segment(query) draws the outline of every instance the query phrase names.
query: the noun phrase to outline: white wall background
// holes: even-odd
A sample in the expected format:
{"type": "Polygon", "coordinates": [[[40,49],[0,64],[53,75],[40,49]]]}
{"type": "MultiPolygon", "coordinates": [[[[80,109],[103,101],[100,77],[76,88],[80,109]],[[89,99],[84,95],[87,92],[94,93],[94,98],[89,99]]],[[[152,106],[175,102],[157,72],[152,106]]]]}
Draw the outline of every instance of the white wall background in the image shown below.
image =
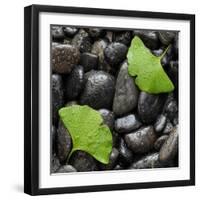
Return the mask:
{"type": "Polygon", "coordinates": [[[198,44],[200,44],[200,27],[199,23],[200,15],[200,8],[198,5],[198,0],[184,0],[180,1],[170,0],[141,0],[137,1],[129,0],[124,0],[120,1],[114,0],[51,0],[52,1],[38,0],[33,1],[27,0],[5,0],[1,2],[0,21],[0,89],[1,94],[0,99],[0,200],[9,199],[22,200],[34,198],[41,199],[66,199],[71,200],[82,199],[92,200],[105,199],[141,199],[153,199],[155,200],[160,199],[164,200],[177,198],[182,200],[196,198],[200,195],[200,137],[199,133],[200,129],[200,110],[200,68],[197,66],[200,65],[198,54],[200,54],[200,48],[198,44]],[[35,197],[31,197],[23,193],[23,7],[31,4],[38,4],[74,6],[93,7],[119,9],[141,10],[152,11],[187,13],[196,14],[196,89],[196,167],[197,171],[196,176],[196,186],[157,189],[135,190],[124,191],[106,192],[95,193],[55,195],[35,197]]]}

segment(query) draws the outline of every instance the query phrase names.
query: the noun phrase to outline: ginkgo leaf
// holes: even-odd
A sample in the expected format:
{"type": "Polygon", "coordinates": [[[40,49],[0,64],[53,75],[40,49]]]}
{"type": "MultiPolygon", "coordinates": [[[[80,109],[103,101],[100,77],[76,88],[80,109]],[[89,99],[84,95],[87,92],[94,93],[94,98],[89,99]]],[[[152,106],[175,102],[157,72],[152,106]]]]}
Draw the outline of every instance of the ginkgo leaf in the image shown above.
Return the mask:
{"type": "Polygon", "coordinates": [[[161,64],[161,60],[162,58],[165,54],[168,48],[166,49],[162,55],[158,57],[152,54],[150,50],[144,45],[141,39],[137,36],[135,36],[132,41],[127,55],[128,61],[128,71],[131,76],[136,76],[135,81],[135,82],[140,89],[141,90],[146,92],[155,94],[167,92],[174,90],[174,86],[172,82],[168,76],[165,72],[161,64]]]}
{"type": "Polygon", "coordinates": [[[65,127],[69,132],[72,138],[73,146],[69,156],[68,160],[74,151],[81,150],[86,152],[93,156],[97,160],[104,164],[108,164],[110,154],[112,150],[112,135],[108,126],[103,124],[103,119],[99,112],[86,105],[83,106],[77,105],[61,108],[59,111],[59,115],[65,127]]]}

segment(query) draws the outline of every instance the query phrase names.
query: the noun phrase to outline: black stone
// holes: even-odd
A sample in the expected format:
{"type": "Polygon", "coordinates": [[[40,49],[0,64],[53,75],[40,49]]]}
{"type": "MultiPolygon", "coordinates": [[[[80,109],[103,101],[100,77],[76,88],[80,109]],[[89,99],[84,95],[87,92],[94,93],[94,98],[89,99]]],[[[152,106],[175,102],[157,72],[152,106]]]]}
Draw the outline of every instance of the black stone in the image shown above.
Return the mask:
{"type": "Polygon", "coordinates": [[[143,127],[136,131],[125,135],[125,141],[128,147],[129,148],[135,153],[144,153],[148,152],[153,148],[155,140],[156,140],[156,135],[152,126],[146,126],[148,127],[143,127]]]}
{"type": "Polygon", "coordinates": [[[168,138],[164,143],[161,148],[159,154],[159,158],[160,162],[164,163],[168,163],[174,159],[178,152],[178,127],[174,127],[174,128],[171,133],[170,133],[168,138]]]}
{"type": "Polygon", "coordinates": [[[58,157],[60,161],[60,163],[65,163],[71,150],[72,146],[72,142],[71,137],[67,129],[66,129],[61,121],[59,121],[59,125],[57,131],[57,151],[58,157]]]}
{"type": "Polygon", "coordinates": [[[168,137],[168,135],[163,135],[159,137],[154,144],[155,151],[156,149],[158,152],[168,137]]]}
{"type": "Polygon", "coordinates": [[[90,28],[88,29],[87,30],[87,31],[90,36],[91,37],[95,39],[98,38],[105,36],[106,33],[104,29],[98,28],[90,28]]]}
{"type": "Polygon", "coordinates": [[[58,170],[60,166],[60,164],[59,160],[55,154],[54,153],[51,157],[51,161],[50,170],[51,173],[56,173],[57,169],[58,170]]]}
{"type": "Polygon", "coordinates": [[[115,41],[113,42],[119,42],[125,44],[127,46],[129,46],[131,42],[132,36],[132,32],[130,31],[117,31],[119,32],[115,32],[113,40],[115,41]]]}
{"type": "Polygon", "coordinates": [[[52,37],[53,41],[58,42],[62,42],[63,41],[65,37],[64,33],[63,28],[62,26],[53,26],[52,29],[52,37]]]}
{"type": "Polygon", "coordinates": [[[91,39],[89,35],[85,30],[81,29],[80,29],[78,33],[76,34],[72,40],[72,44],[76,46],[82,54],[84,52],[89,52],[91,51],[92,43],[91,39]]]}
{"type": "Polygon", "coordinates": [[[125,45],[121,43],[115,42],[110,44],[105,48],[104,53],[105,58],[109,64],[113,66],[113,65],[117,65],[123,61],[126,57],[127,51],[128,50],[126,46],[127,45],[125,45]]]}
{"type": "Polygon", "coordinates": [[[66,95],[67,100],[75,100],[79,95],[84,85],[84,70],[82,66],[78,65],[74,67],[72,71],[66,79],[65,85],[66,95]]]}
{"type": "Polygon", "coordinates": [[[113,130],[114,124],[114,115],[112,111],[105,109],[100,109],[99,111],[104,121],[104,125],[105,124],[111,129],[109,130],[113,130]]]}
{"type": "Polygon", "coordinates": [[[161,95],[150,94],[145,92],[141,92],[139,96],[138,103],[138,112],[139,116],[143,122],[148,124],[153,122],[155,121],[157,117],[160,112],[163,105],[163,100],[161,95]]]}
{"type": "Polygon", "coordinates": [[[75,151],[70,158],[69,163],[79,172],[94,171],[98,170],[97,161],[91,156],[87,153],[82,151],[75,151]]]}
{"type": "Polygon", "coordinates": [[[155,31],[150,31],[144,30],[146,31],[140,30],[135,30],[133,34],[139,36],[141,38],[145,45],[146,46],[150,49],[154,50],[159,48],[160,44],[159,37],[158,38],[158,33],[155,31]]]}
{"type": "Polygon", "coordinates": [[[85,86],[82,94],[80,98],[80,103],[83,105],[88,105],[95,109],[106,108],[111,108],[114,94],[115,88],[115,82],[114,77],[107,73],[102,71],[92,71],[92,72],[87,75],[89,76],[86,76],[85,86]]]}
{"type": "Polygon", "coordinates": [[[170,31],[159,31],[158,34],[160,40],[163,45],[168,45],[172,43],[176,35],[176,32],[170,31]]]}
{"type": "Polygon", "coordinates": [[[137,105],[138,99],[138,93],[139,93],[134,80],[128,73],[128,66],[127,62],[124,62],[121,66],[120,70],[118,74],[116,82],[115,93],[113,103],[113,112],[117,115],[119,116],[124,115],[128,113],[134,109],[137,105]]]}
{"type": "Polygon", "coordinates": [[[129,168],[132,169],[140,169],[155,168],[160,168],[164,166],[160,163],[159,158],[159,153],[150,153],[152,154],[147,154],[149,155],[144,156],[140,159],[132,164],[129,168]]]}
{"type": "Polygon", "coordinates": [[[53,120],[53,124],[56,125],[57,125],[58,121],[58,110],[63,106],[64,102],[64,94],[62,77],[60,75],[56,74],[52,74],[52,108],[53,120]]]}
{"type": "Polygon", "coordinates": [[[128,148],[123,138],[121,138],[119,144],[119,149],[118,147],[119,153],[119,162],[122,163],[123,166],[127,166],[131,164],[133,161],[134,156],[133,155],[132,151],[129,149],[128,148]]]}
{"type": "Polygon", "coordinates": [[[64,28],[63,26],[63,31],[65,35],[65,36],[69,37],[73,37],[78,31],[78,29],[74,27],[70,27],[66,26],[64,28]]]}
{"type": "Polygon", "coordinates": [[[56,173],[66,173],[73,172],[77,172],[77,171],[73,166],[69,165],[64,165],[60,167],[56,170],[56,173]]]}
{"type": "Polygon", "coordinates": [[[80,64],[84,67],[84,71],[87,72],[93,69],[97,69],[98,65],[98,56],[94,54],[86,52],[87,53],[82,53],[80,61],[80,64]]]}
{"type": "Polygon", "coordinates": [[[137,118],[134,114],[131,114],[124,117],[120,118],[119,118],[115,120],[115,130],[119,133],[128,133],[135,130],[139,128],[142,124],[137,118]]]}
{"type": "Polygon", "coordinates": [[[154,125],[154,128],[156,132],[161,132],[165,127],[167,120],[167,119],[165,115],[162,114],[158,116],[154,125]]]}

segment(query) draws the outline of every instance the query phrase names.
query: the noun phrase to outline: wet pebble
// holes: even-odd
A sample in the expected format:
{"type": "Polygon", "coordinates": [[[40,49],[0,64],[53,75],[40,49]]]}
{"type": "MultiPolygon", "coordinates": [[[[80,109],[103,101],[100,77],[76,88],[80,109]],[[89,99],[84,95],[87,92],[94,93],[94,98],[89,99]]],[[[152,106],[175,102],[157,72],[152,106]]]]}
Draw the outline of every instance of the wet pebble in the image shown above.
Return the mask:
{"type": "Polygon", "coordinates": [[[90,36],[91,37],[95,39],[98,38],[103,37],[106,33],[104,29],[98,28],[89,28],[87,31],[90,36]]]}
{"type": "Polygon", "coordinates": [[[128,133],[135,130],[139,128],[142,124],[136,117],[134,114],[131,114],[124,117],[120,118],[119,118],[115,120],[115,130],[119,133],[128,133]]]}
{"type": "Polygon", "coordinates": [[[70,27],[66,26],[63,28],[63,31],[65,35],[65,36],[69,37],[73,37],[78,31],[78,29],[74,27],[70,27]]]}
{"type": "Polygon", "coordinates": [[[150,31],[144,30],[146,31],[140,30],[136,30],[134,31],[134,35],[135,35],[139,36],[147,47],[153,50],[158,49],[160,45],[159,36],[158,38],[158,33],[155,31],[150,31]]]}
{"type": "Polygon", "coordinates": [[[151,94],[144,92],[140,92],[139,98],[138,101],[138,112],[139,116],[143,122],[148,124],[149,123],[154,122],[156,120],[157,116],[161,110],[161,109],[163,105],[163,101],[161,96],[159,95],[151,94]]]}
{"type": "Polygon", "coordinates": [[[114,65],[116,65],[120,63],[126,58],[127,50],[128,50],[126,46],[126,45],[123,44],[118,42],[115,42],[110,44],[105,48],[104,53],[106,61],[107,60],[109,64],[113,66],[114,65]]]}
{"type": "Polygon", "coordinates": [[[153,148],[155,140],[156,140],[156,134],[155,134],[153,126],[145,126],[147,127],[143,127],[136,131],[125,135],[125,141],[129,149],[130,148],[133,152],[138,153],[144,153],[148,152],[153,148]]]}
{"type": "Polygon", "coordinates": [[[140,169],[155,168],[160,168],[164,166],[160,163],[159,158],[159,153],[150,153],[152,154],[147,154],[149,155],[144,156],[140,159],[132,164],[129,168],[132,169],[140,169]]]}
{"type": "Polygon", "coordinates": [[[118,150],[115,148],[113,148],[109,158],[109,163],[108,164],[104,164],[100,163],[99,166],[101,170],[110,170],[114,168],[116,164],[119,154],[118,150]]]}
{"type": "Polygon", "coordinates": [[[53,120],[53,124],[56,125],[58,121],[58,110],[63,106],[64,100],[63,84],[62,77],[60,75],[56,74],[52,74],[52,104],[53,120]]]}
{"type": "Polygon", "coordinates": [[[61,166],[59,160],[55,154],[51,156],[51,161],[50,172],[52,173],[56,173],[56,172],[59,168],[61,166]]]}
{"type": "Polygon", "coordinates": [[[65,37],[64,33],[63,28],[62,26],[53,26],[52,29],[52,35],[53,41],[60,42],[62,42],[63,41],[65,37]]]}
{"type": "Polygon", "coordinates": [[[163,135],[159,137],[154,144],[155,151],[156,149],[158,152],[168,137],[168,135],[163,135]]]}
{"type": "Polygon", "coordinates": [[[161,132],[165,127],[167,120],[167,119],[165,115],[162,114],[158,116],[154,125],[154,128],[156,132],[161,132]]]}
{"type": "Polygon", "coordinates": [[[119,162],[122,163],[123,167],[124,166],[130,165],[133,161],[134,156],[133,155],[132,151],[129,149],[128,148],[123,138],[121,138],[119,144],[119,149],[118,147],[119,153],[119,162]]]}
{"type": "Polygon", "coordinates": [[[77,172],[77,170],[71,165],[64,165],[60,167],[56,170],[56,173],[66,173],[73,172],[77,172]]]}
{"type": "Polygon", "coordinates": [[[163,131],[163,134],[168,134],[173,130],[173,126],[171,122],[167,119],[167,122],[165,127],[163,131]]]}
{"type": "Polygon", "coordinates": [[[119,42],[125,44],[127,46],[129,46],[132,39],[132,32],[130,31],[118,31],[120,32],[115,32],[113,40],[116,42],[119,42]]]}
{"type": "Polygon", "coordinates": [[[98,65],[98,56],[94,54],[86,52],[87,53],[83,53],[81,54],[80,63],[84,68],[84,71],[87,72],[93,69],[97,69],[98,65]]]}
{"type": "Polygon", "coordinates": [[[115,89],[115,82],[114,77],[107,73],[102,71],[93,71],[88,75],[83,92],[80,98],[80,103],[85,105],[86,104],[96,109],[105,108],[111,108],[115,89]]]}
{"type": "Polygon", "coordinates": [[[79,172],[94,171],[98,170],[97,161],[91,156],[87,153],[82,151],[75,151],[70,158],[69,163],[71,165],[79,172]]]}
{"type": "Polygon", "coordinates": [[[163,45],[168,45],[172,43],[174,38],[175,38],[176,32],[170,31],[159,31],[158,34],[160,40],[163,45]]]}
{"type": "Polygon", "coordinates": [[[66,129],[61,121],[59,121],[59,125],[57,131],[57,151],[58,157],[61,163],[67,162],[66,161],[67,159],[72,147],[72,142],[71,137],[67,129],[66,129]]]}
{"type": "Polygon", "coordinates": [[[174,127],[174,128],[171,133],[170,133],[168,138],[164,143],[161,148],[159,154],[159,158],[160,162],[165,163],[167,163],[174,159],[178,152],[178,127],[174,127]]]}
{"type": "Polygon", "coordinates": [[[79,95],[83,87],[84,81],[84,70],[82,66],[80,65],[78,65],[74,67],[72,71],[66,79],[65,84],[66,96],[67,100],[72,100],[76,99],[79,95]]]}
{"type": "Polygon", "coordinates": [[[99,111],[103,119],[105,125],[106,124],[110,129],[111,130],[113,130],[114,124],[114,115],[112,111],[105,109],[100,109],[99,111]]]}
{"type": "Polygon", "coordinates": [[[172,121],[173,121],[173,119],[177,116],[178,108],[176,100],[172,98],[171,100],[170,98],[169,102],[168,100],[165,106],[165,112],[167,113],[167,117],[172,121]]]}
{"type": "Polygon", "coordinates": [[[74,66],[79,62],[80,56],[79,50],[74,46],[67,44],[60,44],[58,45],[54,45],[52,48],[52,68],[54,72],[64,74],[70,73],[74,66]]]}
{"type": "Polygon", "coordinates": [[[90,52],[92,47],[92,43],[91,39],[89,35],[85,30],[81,29],[80,29],[78,33],[76,34],[72,40],[72,44],[77,47],[78,47],[78,48],[81,53],[86,52],[90,52]]]}
{"type": "Polygon", "coordinates": [[[113,110],[116,115],[123,115],[130,112],[132,110],[137,106],[138,98],[138,90],[135,84],[134,80],[128,73],[128,66],[127,62],[124,62],[121,66],[120,70],[118,74],[116,82],[116,86],[114,98],[113,103],[113,110]]]}

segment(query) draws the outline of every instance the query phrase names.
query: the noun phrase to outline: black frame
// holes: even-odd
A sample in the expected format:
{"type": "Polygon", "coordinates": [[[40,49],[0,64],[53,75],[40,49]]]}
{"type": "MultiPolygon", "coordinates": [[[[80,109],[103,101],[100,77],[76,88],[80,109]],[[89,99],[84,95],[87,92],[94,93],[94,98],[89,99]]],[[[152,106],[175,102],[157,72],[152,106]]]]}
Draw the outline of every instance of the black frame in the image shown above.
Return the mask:
{"type": "Polygon", "coordinates": [[[24,97],[24,192],[31,195],[57,194],[62,193],[88,192],[101,191],[116,190],[135,189],[180,186],[195,185],[195,15],[187,14],[164,13],[156,12],[131,11],[121,10],[100,9],[94,8],[72,7],[51,6],[41,5],[32,5],[24,8],[24,92],[25,90],[24,97]],[[134,183],[122,184],[114,184],[95,186],[64,187],[60,188],[50,188],[40,189],[39,184],[39,122],[38,118],[39,114],[39,39],[39,12],[66,13],[86,14],[97,15],[118,16],[148,18],[163,19],[186,20],[190,21],[190,179],[188,180],[167,181],[157,182],[134,183]]]}

